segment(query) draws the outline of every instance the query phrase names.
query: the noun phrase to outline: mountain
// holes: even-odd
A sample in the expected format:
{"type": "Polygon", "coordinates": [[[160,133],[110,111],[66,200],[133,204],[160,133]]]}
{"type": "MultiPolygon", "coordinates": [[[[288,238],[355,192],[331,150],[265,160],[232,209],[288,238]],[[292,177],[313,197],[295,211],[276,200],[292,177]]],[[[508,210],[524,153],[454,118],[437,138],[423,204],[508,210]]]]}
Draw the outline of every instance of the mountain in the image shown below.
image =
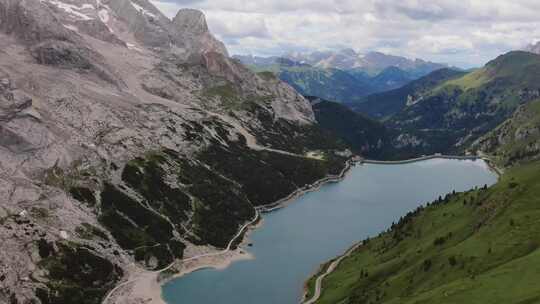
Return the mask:
{"type": "Polygon", "coordinates": [[[400,88],[384,92],[369,95],[354,103],[347,103],[347,105],[356,111],[363,113],[375,118],[380,119],[391,116],[397,113],[416,102],[422,100],[425,96],[430,94],[430,90],[447,81],[464,75],[466,73],[450,69],[442,69],[433,72],[419,79],[415,80],[400,88]]]}
{"type": "Polygon", "coordinates": [[[338,69],[322,69],[302,66],[282,68],[279,74],[279,78],[289,84],[302,95],[317,96],[324,99],[336,101],[347,101],[356,100],[368,93],[376,91],[375,85],[371,83],[368,79],[357,78],[346,72],[338,69]]]}
{"type": "Polygon", "coordinates": [[[487,64],[482,68],[469,73],[461,77],[449,79],[421,94],[420,98],[409,100],[406,107],[385,121],[387,127],[398,130],[403,137],[417,141],[425,153],[431,153],[445,151],[459,152],[464,150],[477,139],[495,128],[511,116],[520,105],[526,104],[540,97],[540,56],[529,52],[514,51],[501,56],[487,64]]]}
{"type": "Polygon", "coordinates": [[[368,76],[356,76],[342,70],[333,68],[329,69],[316,68],[308,64],[281,57],[273,57],[265,58],[253,56],[234,56],[234,58],[246,65],[252,70],[259,73],[270,72],[275,74],[280,79],[290,85],[301,94],[305,96],[316,96],[328,100],[337,101],[358,100],[360,96],[377,91],[376,83],[372,83],[368,76]]]}
{"type": "Polygon", "coordinates": [[[416,78],[403,70],[394,66],[392,66],[385,69],[378,74],[372,78],[372,81],[377,88],[380,88],[380,90],[384,90],[394,88],[398,88],[410,82],[416,78]]]}
{"type": "MultiPolygon", "coordinates": [[[[272,203],[326,176],[339,174],[345,166],[347,147],[318,126],[311,105],[289,86],[275,78],[255,74],[229,56],[225,46],[210,33],[203,13],[184,8],[170,21],[147,0],[44,0],[38,1],[0,0],[0,192],[4,198],[0,206],[0,283],[0,303],[97,304],[120,282],[164,268],[175,260],[205,252],[216,252],[227,247],[240,228],[254,219],[256,206],[272,203]],[[309,157],[314,150],[323,158],[309,157]]],[[[123,298],[133,302],[145,302],[148,298],[137,287],[122,290],[123,298]]]]}
{"type": "Polygon", "coordinates": [[[306,63],[313,66],[325,69],[330,68],[335,68],[343,70],[351,70],[357,73],[362,72],[371,76],[375,76],[390,67],[395,67],[408,73],[417,78],[425,75],[435,70],[448,67],[447,65],[425,61],[420,59],[416,59],[412,60],[404,57],[389,55],[379,52],[369,52],[365,55],[359,54],[350,48],[338,51],[330,51],[307,53],[295,53],[287,54],[283,57],[299,62],[306,63]]]}
{"type": "Polygon", "coordinates": [[[359,55],[351,50],[344,50],[340,52],[319,52],[308,54],[298,54],[281,57],[264,57],[236,55],[233,57],[257,72],[271,72],[276,74],[279,78],[292,86],[303,95],[316,96],[328,100],[347,103],[355,103],[363,101],[363,97],[377,92],[381,92],[398,88],[442,66],[437,64],[426,63],[418,60],[412,61],[402,57],[390,56],[378,53],[370,53],[363,58],[367,61],[362,61],[365,67],[369,67],[369,71],[358,66],[359,55]],[[325,63],[319,62],[326,58],[325,63]]]}
{"type": "Polygon", "coordinates": [[[525,105],[521,105],[509,119],[495,129],[479,139],[472,145],[473,149],[489,154],[496,162],[502,166],[509,167],[524,162],[529,162],[537,160],[540,156],[540,100],[536,100],[525,105]]]}
{"type": "Polygon", "coordinates": [[[335,136],[341,139],[357,153],[375,159],[383,158],[387,159],[399,153],[392,146],[392,139],[394,135],[391,130],[389,130],[381,123],[366,117],[353,111],[347,107],[339,103],[328,101],[315,97],[305,97],[312,102],[316,119],[321,128],[330,132],[335,136]]]}

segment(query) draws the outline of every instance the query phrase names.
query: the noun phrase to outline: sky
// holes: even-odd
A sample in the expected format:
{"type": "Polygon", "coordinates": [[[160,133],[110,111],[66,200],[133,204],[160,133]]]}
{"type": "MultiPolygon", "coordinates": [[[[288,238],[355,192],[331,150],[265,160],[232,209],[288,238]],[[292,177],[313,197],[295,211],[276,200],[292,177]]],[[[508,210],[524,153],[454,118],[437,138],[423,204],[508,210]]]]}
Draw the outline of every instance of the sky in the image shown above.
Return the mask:
{"type": "Polygon", "coordinates": [[[511,50],[521,49],[540,38],[540,1],[536,0],[309,0],[150,0],[171,19],[180,8],[198,8],[206,14],[210,30],[226,44],[231,54],[249,54],[263,56],[281,55],[285,53],[296,51],[334,50],[346,48],[352,48],[358,52],[380,51],[389,54],[441,62],[465,68],[480,66],[500,55],[511,50]]]}

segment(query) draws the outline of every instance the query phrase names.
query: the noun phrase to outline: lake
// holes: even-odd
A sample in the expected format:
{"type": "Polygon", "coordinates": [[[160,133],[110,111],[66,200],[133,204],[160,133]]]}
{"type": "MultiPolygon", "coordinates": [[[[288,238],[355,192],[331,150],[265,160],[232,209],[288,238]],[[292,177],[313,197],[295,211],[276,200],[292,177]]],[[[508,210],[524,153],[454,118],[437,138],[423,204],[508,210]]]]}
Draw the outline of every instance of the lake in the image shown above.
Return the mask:
{"type": "Polygon", "coordinates": [[[254,246],[246,249],[254,255],[256,259],[237,262],[224,270],[204,269],[173,280],[164,285],[162,290],[165,301],[170,304],[296,304],[300,302],[303,292],[303,284],[317,269],[320,264],[343,253],[354,244],[368,237],[375,236],[410,211],[452,191],[465,191],[475,187],[494,184],[498,179],[484,161],[433,159],[414,163],[398,165],[358,165],[352,168],[348,175],[342,182],[324,185],[320,190],[306,194],[287,207],[265,215],[262,227],[254,231],[249,237],[254,246]]]}

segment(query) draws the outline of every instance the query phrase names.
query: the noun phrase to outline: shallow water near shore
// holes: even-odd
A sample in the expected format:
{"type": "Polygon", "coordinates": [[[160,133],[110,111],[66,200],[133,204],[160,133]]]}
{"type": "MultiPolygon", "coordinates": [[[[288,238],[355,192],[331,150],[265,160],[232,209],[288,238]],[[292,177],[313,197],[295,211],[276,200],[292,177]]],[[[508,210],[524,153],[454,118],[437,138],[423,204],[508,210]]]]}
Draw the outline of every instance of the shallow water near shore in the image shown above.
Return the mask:
{"type": "Polygon", "coordinates": [[[317,269],[320,264],[343,253],[354,244],[368,237],[376,235],[390,226],[392,222],[421,205],[453,191],[466,191],[476,186],[493,185],[497,180],[497,175],[490,170],[484,161],[434,159],[414,163],[398,165],[360,165],[353,167],[343,181],[324,185],[320,190],[304,195],[285,208],[263,215],[264,224],[249,236],[253,247],[245,248],[255,256],[254,260],[239,261],[224,270],[204,269],[173,280],[163,286],[163,299],[170,304],[296,304],[300,302],[303,292],[303,284],[317,269]]]}

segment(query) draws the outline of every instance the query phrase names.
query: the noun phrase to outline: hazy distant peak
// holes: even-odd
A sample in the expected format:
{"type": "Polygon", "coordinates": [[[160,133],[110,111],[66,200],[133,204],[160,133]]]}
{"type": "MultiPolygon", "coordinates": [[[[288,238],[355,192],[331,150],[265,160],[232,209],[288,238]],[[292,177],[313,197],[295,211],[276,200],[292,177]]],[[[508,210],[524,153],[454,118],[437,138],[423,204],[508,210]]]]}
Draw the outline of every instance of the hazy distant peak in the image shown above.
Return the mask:
{"type": "Polygon", "coordinates": [[[347,48],[340,50],[339,53],[345,55],[353,57],[357,57],[358,55],[356,51],[354,49],[350,48],[347,48]]]}
{"type": "Polygon", "coordinates": [[[410,59],[405,57],[386,54],[381,52],[374,51],[361,54],[350,48],[334,51],[318,51],[303,53],[297,52],[284,55],[284,57],[299,62],[303,62],[316,67],[325,68],[335,68],[345,70],[356,69],[361,70],[365,70],[368,74],[375,75],[383,71],[389,67],[398,67],[406,71],[411,71],[416,74],[416,70],[420,70],[419,75],[424,75],[434,70],[447,67],[447,64],[434,63],[419,59],[410,59]]]}

